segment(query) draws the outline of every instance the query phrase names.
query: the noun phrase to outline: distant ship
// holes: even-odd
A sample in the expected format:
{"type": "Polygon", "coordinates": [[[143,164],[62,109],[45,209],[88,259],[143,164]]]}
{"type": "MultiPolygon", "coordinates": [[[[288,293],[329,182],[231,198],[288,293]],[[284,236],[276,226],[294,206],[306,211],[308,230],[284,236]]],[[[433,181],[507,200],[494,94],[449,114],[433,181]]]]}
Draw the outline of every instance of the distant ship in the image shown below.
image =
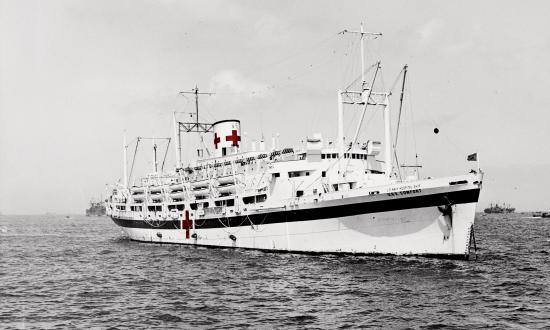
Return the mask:
{"type": "Polygon", "coordinates": [[[539,218],[550,218],[550,212],[542,212],[538,211],[540,212],[534,212],[532,215],[532,217],[539,218]]]}
{"type": "Polygon", "coordinates": [[[87,210],[86,208],[86,216],[103,216],[106,214],[106,210],[105,206],[102,202],[98,202],[90,201],[90,206],[87,210]]]}
{"type": "Polygon", "coordinates": [[[488,214],[497,213],[497,214],[506,213],[513,213],[515,212],[515,208],[511,207],[508,203],[508,205],[504,204],[501,206],[497,203],[493,205],[492,202],[489,207],[484,209],[484,212],[488,214]]]}

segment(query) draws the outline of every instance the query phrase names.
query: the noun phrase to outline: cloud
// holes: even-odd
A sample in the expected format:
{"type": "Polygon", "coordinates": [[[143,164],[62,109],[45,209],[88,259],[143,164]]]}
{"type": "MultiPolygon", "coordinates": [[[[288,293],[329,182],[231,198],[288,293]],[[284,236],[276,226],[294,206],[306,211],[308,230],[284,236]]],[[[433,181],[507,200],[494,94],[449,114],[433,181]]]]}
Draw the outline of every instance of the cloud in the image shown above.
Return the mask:
{"type": "Polygon", "coordinates": [[[440,19],[435,18],[425,22],[414,30],[409,41],[409,48],[418,52],[422,51],[435,41],[441,36],[441,32],[444,27],[444,22],[440,19]]]}
{"type": "Polygon", "coordinates": [[[413,34],[410,43],[413,49],[418,52],[422,52],[428,50],[432,52],[436,51],[438,54],[446,56],[454,56],[464,54],[476,46],[475,37],[478,33],[479,27],[458,27],[440,18],[435,18],[425,22],[416,29],[413,34]]]}
{"type": "Polygon", "coordinates": [[[212,79],[210,85],[210,90],[214,91],[221,94],[228,93],[232,93],[253,96],[264,96],[268,94],[269,90],[269,86],[265,84],[246,77],[241,73],[235,70],[223,70],[215,75],[212,79]]]}
{"type": "Polygon", "coordinates": [[[443,22],[439,19],[432,19],[417,29],[417,36],[418,34],[420,44],[427,44],[431,42],[437,35],[440,30],[441,32],[441,30],[443,26],[443,22]]]}
{"type": "Polygon", "coordinates": [[[257,42],[263,46],[272,47],[274,42],[282,44],[289,42],[292,38],[293,34],[290,29],[289,23],[275,16],[271,15],[265,15],[258,19],[255,24],[254,28],[256,33],[257,42]]]}
{"type": "Polygon", "coordinates": [[[475,45],[474,41],[470,40],[465,40],[463,41],[450,43],[445,46],[441,49],[441,54],[450,56],[463,54],[471,49],[475,47],[475,45]]]}

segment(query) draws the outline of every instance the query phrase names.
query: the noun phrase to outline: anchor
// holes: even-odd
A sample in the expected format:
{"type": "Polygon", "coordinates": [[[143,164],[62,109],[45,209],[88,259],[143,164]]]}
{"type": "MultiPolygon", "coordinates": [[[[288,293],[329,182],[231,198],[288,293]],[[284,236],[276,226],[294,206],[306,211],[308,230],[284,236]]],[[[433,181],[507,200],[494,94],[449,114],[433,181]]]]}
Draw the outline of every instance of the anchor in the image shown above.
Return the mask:
{"type": "Polygon", "coordinates": [[[470,234],[468,246],[468,257],[469,257],[472,244],[473,241],[474,252],[475,256],[475,260],[479,259],[478,258],[477,247],[475,236],[474,224],[472,223],[471,227],[470,228],[470,234]]]}
{"type": "Polygon", "coordinates": [[[449,239],[451,228],[452,230],[453,224],[453,205],[447,197],[448,196],[443,197],[444,201],[444,205],[439,206],[437,207],[439,211],[440,211],[444,218],[448,216],[448,222],[446,221],[445,220],[448,231],[444,234],[443,239],[445,242],[448,238],[449,239]]]}
{"type": "Polygon", "coordinates": [[[437,207],[440,212],[441,212],[443,216],[448,216],[450,221],[451,226],[452,228],[453,213],[453,209],[452,207],[453,205],[446,196],[443,197],[445,204],[437,207]]]}

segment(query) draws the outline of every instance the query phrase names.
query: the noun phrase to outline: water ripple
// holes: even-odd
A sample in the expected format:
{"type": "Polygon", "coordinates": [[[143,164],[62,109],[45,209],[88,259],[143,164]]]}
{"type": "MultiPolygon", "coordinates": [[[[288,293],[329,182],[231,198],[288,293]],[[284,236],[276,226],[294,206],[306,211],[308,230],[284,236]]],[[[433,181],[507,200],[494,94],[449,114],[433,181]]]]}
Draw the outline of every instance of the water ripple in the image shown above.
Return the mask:
{"type": "Polygon", "coordinates": [[[0,221],[1,282],[0,295],[0,325],[7,328],[103,328],[108,329],[137,328],[307,328],[344,329],[361,327],[434,329],[439,328],[542,328],[550,326],[549,253],[550,221],[543,219],[483,217],[475,224],[479,250],[477,261],[454,261],[406,256],[402,257],[281,254],[244,250],[193,248],[184,246],[146,244],[129,241],[109,219],[73,216],[69,219],[53,216],[13,217],[1,216],[0,221]]]}

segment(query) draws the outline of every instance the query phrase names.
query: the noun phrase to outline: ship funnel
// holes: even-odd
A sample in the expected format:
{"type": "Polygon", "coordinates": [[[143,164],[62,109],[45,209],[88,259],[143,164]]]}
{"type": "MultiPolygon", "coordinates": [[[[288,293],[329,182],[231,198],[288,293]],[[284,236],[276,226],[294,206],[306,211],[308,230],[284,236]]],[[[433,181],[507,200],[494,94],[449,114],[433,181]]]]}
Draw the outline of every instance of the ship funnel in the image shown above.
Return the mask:
{"type": "Polygon", "coordinates": [[[312,135],[314,136],[312,137],[308,137],[306,141],[307,143],[306,148],[309,150],[321,150],[323,147],[323,141],[322,136],[320,133],[316,133],[312,135]]]}
{"type": "Polygon", "coordinates": [[[369,140],[366,144],[366,151],[368,155],[370,155],[375,156],[379,154],[381,150],[381,143],[382,142],[369,140]]]}
{"type": "Polygon", "coordinates": [[[321,161],[321,157],[323,145],[323,141],[322,136],[320,133],[315,133],[312,137],[308,137],[306,141],[307,141],[306,147],[307,151],[307,157],[308,161],[321,161]]]}
{"type": "Polygon", "coordinates": [[[214,140],[213,139],[214,147],[214,157],[220,157],[237,153],[239,152],[241,143],[241,139],[240,120],[222,120],[224,121],[219,121],[213,124],[214,140]]]}

